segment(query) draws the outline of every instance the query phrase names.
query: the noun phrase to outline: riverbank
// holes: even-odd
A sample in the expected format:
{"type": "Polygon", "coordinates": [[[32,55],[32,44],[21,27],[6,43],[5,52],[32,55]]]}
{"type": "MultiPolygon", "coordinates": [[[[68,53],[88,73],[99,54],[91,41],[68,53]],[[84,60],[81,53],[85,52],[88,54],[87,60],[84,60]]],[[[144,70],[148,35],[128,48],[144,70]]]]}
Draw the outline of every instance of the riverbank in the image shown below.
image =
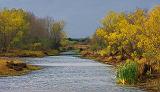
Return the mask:
{"type": "Polygon", "coordinates": [[[41,58],[47,56],[54,56],[59,54],[59,51],[57,50],[52,50],[40,51],[24,50],[9,50],[9,51],[2,53],[0,53],[0,76],[4,77],[7,76],[18,76],[27,74],[35,70],[39,70],[40,68],[39,66],[35,66],[24,63],[24,62],[17,59],[15,58],[18,57],[39,57],[41,58]]]}
{"type": "MultiPolygon", "coordinates": [[[[139,78],[136,83],[131,85],[132,86],[138,87],[149,92],[159,92],[160,88],[160,75],[158,72],[157,74],[153,74],[141,75],[136,75],[140,77],[139,78]]],[[[114,66],[117,70],[119,66],[123,66],[126,62],[127,61],[123,61],[123,58],[118,56],[102,56],[97,53],[93,51],[82,51],[81,54],[83,58],[86,58],[95,60],[102,63],[111,65],[114,66]]],[[[128,85],[125,80],[117,80],[117,83],[123,84],[124,86],[124,84],[128,85]]],[[[142,64],[140,64],[139,64],[138,68],[145,68],[142,65],[142,64]]],[[[141,71],[145,69],[139,69],[138,72],[143,72],[141,71]]],[[[142,58],[141,60],[141,63],[142,63],[142,61],[144,62],[142,58]]],[[[127,74],[129,75],[128,72],[127,74]]]]}
{"type": "Polygon", "coordinates": [[[14,58],[2,58],[1,56],[0,61],[0,77],[14,76],[18,76],[27,74],[33,71],[41,69],[39,66],[30,65],[25,63],[24,62],[14,58]]]}
{"type": "Polygon", "coordinates": [[[40,51],[26,50],[11,50],[7,52],[0,53],[0,57],[39,57],[50,56],[54,56],[59,54],[59,51],[57,50],[50,50],[40,51]]]}
{"type": "Polygon", "coordinates": [[[92,59],[97,61],[101,63],[108,64],[116,67],[117,66],[121,63],[123,63],[119,61],[121,60],[118,60],[114,57],[106,57],[98,55],[96,52],[90,51],[83,51],[81,52],[82,58],[92,59]]]}
{"type": "Polygon", "coordinates": [[[82,59],[76,56],[72,55],[68,55],[52,56],[40,58],[29,58],[31,57],[22,58],[22,60],[24,60],[30,63],[30,64],[39,65],[45,68],[42,69],[37,71],[30,74],[24,76],[12,77],[6,77],[0,78],[0,92],[33,92],[37,91],[37,92],[41,91],[52,92],[76,92],[108,92],[109,89],[113,92],[143,92],[139,89],[138,89],[130,87],[125,87],[117,86],[114,81],[115,74],[111,67],[92,60],[86,59],[82,59]]]}

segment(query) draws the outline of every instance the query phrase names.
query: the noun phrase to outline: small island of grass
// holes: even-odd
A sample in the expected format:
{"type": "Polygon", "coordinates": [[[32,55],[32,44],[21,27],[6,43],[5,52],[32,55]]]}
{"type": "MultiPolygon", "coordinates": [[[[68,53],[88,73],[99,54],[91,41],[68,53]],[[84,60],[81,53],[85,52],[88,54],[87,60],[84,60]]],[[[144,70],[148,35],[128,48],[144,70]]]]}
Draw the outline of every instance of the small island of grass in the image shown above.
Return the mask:
{"type": "Polygon", "coordinates": [[[31,72],[32,71],[38,70],[41,69],[39,66],[30,65],[23,62],[17,59],[5,58],[0,58],[0,77],[14,76],[18,76],[27,74],[31,72]]]}

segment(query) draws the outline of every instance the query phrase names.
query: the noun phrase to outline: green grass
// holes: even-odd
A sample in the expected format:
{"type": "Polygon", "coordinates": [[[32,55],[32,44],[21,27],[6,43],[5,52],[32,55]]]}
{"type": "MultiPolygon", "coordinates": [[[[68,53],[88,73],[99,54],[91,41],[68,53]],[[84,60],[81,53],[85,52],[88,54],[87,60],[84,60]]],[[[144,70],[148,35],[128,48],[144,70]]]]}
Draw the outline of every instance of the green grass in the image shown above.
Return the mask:
{"type": "Polygon", "coordinates": [[[138,65],[135,61],[129,60],[128,59],[124,65],[120,65],[117,70],[117,82],[123,84],[135,84],[137,82],[138,78],[138,65]]]}

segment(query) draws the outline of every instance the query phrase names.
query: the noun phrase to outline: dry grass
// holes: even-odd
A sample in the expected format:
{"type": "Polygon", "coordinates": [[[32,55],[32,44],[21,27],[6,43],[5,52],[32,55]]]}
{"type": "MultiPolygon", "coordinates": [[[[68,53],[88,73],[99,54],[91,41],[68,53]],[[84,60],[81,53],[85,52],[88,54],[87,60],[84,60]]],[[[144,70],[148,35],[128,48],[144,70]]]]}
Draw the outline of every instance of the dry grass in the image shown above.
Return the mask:
{"type": "Polygon", "coordinates": [[[16,63],[22,63],[22,61],[15,59],[4,58],[0,58],[0,76],[17,76],[26,74],[34,70],[36,70],[40,69],[40,67],[29,65],[27,65],[27,68],[22,69],[24,70],[19,71],[13,70],[15,69],[9,69],[11,68],[7,67],[7,62],[15,61],[13,62],[16,63]]]}
{"type": "Polygon", "coordinates": [[[160,78],[155,78],[153,79],[149,79],[145,81],[147,82],[142,83],[142,82],[137,84],[136,86],[149,92],[160,92],[160,78]]]}
{"type": "Polygon", "coordinates": [[[59,51],[57,50],[46,50],[48,51],[43,51],[45,55],[46,54],[48,56],[55,56],[59,54],[59,51]]]}
{"type": "Polygon", "coordinates": [[[44,57],[45,55],[46,54],[42,51],[38,51],[24,50],[11,50],[13,51],[9,51],[5,53],[0,53],[0,56],[5,57],[44,57]]]}

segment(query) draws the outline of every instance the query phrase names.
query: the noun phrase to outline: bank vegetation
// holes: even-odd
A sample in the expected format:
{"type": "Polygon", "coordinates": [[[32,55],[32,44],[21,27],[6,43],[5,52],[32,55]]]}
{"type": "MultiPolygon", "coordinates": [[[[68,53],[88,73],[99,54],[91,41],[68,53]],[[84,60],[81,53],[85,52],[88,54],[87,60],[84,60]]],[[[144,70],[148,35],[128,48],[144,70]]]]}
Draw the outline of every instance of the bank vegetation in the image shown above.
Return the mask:
{"type": "Polygon", "coordinates": [[[87,57],[91,57],[96,59],[104,63],[115,65],[117,69],[117,83],[124,84],[132,84],[130,85],[138,84],[144,82],[146,83],[143,88],[147,89],[151,89],[156,91],[160,90],[158,78],[160,77],[160,6],[157,6],[149,10],[140,9],[136,9],[134,12],[116,12],[112,11],[107,14],[101,21],[101,25],[96,31],[94,35],[92,36],[90,44],[90,49],[87,51],[83,51],[82,54],[87,57]],[[157,79],[156,81],[152,81],[148,81],[153,79],[157,79]]]}
{"type": "Polygon", "coordinates": [[[0,12],[0,56],[33,56],[42,56],[52,54],[57,54],[60,49],[60,47],[63,47],[66,43],[66,35],[64,31],[63,30],[64,26],[64,22],[62,21],[57,21],[50,17],[42,18],[35,16],[33,13],[25,11],[26,10],[20,9],[2,9],[0,12]]]}

